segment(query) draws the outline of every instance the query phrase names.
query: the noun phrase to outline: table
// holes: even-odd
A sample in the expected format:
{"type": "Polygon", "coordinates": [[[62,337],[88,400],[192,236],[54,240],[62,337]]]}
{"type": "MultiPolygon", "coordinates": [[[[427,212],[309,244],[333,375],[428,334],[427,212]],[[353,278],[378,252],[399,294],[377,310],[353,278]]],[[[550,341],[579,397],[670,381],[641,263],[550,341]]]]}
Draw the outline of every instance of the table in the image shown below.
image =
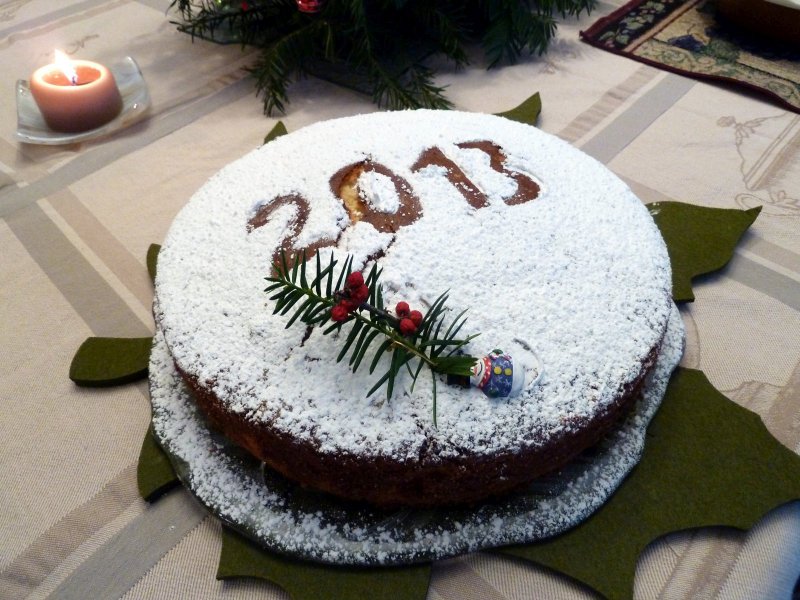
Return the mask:
{"type": "MultiPolygon", "coordinates": [[[[180,489],[150,506],[136,494],[136,462],[150,416],[146,382],[109,389],[77,388],[66,377],[74,349],[88,336],[144,336],[152,334],[151,285],[144,265],[147,247],[162,240],[173,217],[198,187],[219,168],[259,145],[278,119],[265,117],[244,68],[254,53],[195,40],[177,32],[165,14],[169,0],[65,0],[56,7],[44,0],[13,0],[0,3],[0,63],[5,83],[0,92],[0,324],[2,417],[0,424],[0,598],[287,598],[277,586],[253,579],[221,583],[214,578],[221,526],[180,489]],[[58,147],[17,143],[14,82],[48,61],[56,46],[73,55],[109,64],[131,55],[141,65],[153,102],[147,119],[101,140],[58,147]]],[[[800,117],[748,94],[676,76],[593,48],[578,41],[578,32],[619,5],[603,1],[591,16],[563,23],[548,55],[489,73],[478,66],[459,72],[443,72],[439,79],[459,110],[491,112],[507,111],[538,90],[544,106],[538,126],[582,148],[615,171],[646,202],[673,200],[724,208],[765,207],[725,270],[695,283],[696,301],[682,308],[689,339],[682,365],[703,370],[715,386],[733,400],[759,413],[772,433],[790,449],[800,448],[800,117]]],[[[674,533],[648,547],[637,566],[635,598],[789,598],[800,573],[800,501],[773,510],[749,533],[718,529],[674,533]]],[[[482,553],[434,564],[429,599],[595,598],[586,588],[534,566],[482,553]]],[[[313,78],[294,84],[284,122],[290,132],[318,120],[378,110],[364,96],[313,78]]]]}

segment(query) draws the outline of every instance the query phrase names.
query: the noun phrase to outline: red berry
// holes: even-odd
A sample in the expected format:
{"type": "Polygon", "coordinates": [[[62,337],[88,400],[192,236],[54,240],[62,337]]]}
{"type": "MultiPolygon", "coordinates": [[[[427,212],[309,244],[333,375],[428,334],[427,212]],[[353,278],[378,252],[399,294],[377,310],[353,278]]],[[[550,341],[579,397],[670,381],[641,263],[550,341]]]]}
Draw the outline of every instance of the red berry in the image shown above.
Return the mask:
{"type": "Polygon", "coordinates": [[[331,319],[336,322],[341,322],[347,319],[349,315],[348,309],[341,303],[334,306],[331,310],[331,319]]]}
{"type": "Polygon", "coordinates": [[[400,320],[399,327],[400,333],[405,336],[413,335],[417,331],[417,327],[414,323],[410,318],[404,318],[400,320]]]}
{"type": "Polygon", "coordinates": [[[399,318],[404,319],[408,317],[410,313],[410,309],[407,302],[402,301],[397,303],[395,310],[396,313],[399,318]]]}
{"type": "Polygon", "coordinates": [[[369,297],[370,291],[367,286],[363,284],[357,288],[356,288],[351,291],[351,299],[359,304],[365,302],[369,297]]]}
{"type": "Polygon", "coordinates": [[[364,280],[363,276],[361,272],[353,272],[348,275],[346,282],[346,287],[351,290],[360,288],[364,284],[364,280]]]}
{"type": "Polygon", "coordinates": [[[423,318],[422,312],[415,310],[412,311],[410,311],[408,318],[413,322],[416,327],[418,327],[421,325],[423,318]]]}
{"type": "Polygon", "coordinates": [[[339,303],[339,306],[341,306],[349,313],[353,312],[358,308],[360,303],[351,298],[342,299],[339,303]]]}

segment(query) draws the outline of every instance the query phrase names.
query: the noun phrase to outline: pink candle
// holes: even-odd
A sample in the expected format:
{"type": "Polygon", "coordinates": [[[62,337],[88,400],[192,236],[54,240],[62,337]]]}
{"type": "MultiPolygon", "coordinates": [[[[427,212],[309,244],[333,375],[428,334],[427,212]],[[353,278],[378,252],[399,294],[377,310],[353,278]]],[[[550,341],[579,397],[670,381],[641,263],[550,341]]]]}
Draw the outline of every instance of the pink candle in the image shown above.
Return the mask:
{"type": "Polygon", "coordinates": [[[56,62],[37,69],[30,78],[30,90],[48,126],[55,131],[64,132],[78,132],[94,129],[108,122],[118,115],[122,108],[122,99],[112,74],[104,65],[84,60],[71,60],[56,50],[56,62]]]}

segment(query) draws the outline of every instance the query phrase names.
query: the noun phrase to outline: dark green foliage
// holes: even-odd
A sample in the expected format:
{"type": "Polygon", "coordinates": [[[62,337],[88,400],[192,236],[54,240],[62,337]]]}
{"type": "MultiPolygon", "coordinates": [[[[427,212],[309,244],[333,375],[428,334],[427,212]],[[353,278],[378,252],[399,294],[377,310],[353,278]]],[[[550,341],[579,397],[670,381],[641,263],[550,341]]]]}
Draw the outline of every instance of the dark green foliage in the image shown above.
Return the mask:
{"type": "Polygon", "coordinates": [[[444,95],[444,88],[434,84],[434,73],[424,62],[433,55],[443,56],[458,69],[468,64],[468,46],[481,45],[489,67],[516,62],[523,54],[542,54],[555,34],[557,16],[564,17],[590,11],[596,0],[482,0],[471,2],[442,0],[327,0],[320,12],[313,14],[301,13],[293,0],[173,0],[171,7],[179,13],[178,29],[191,35],[223,43],[233,43],[260,48],[260,54],[251,68],[258,93],[263,95],[265,114],[283,111],[288,100],[288,86],[294,78],[311,74],[370,94],[377,105],[391,109],[414,108],[449,108],[451,104],[444,95]]]}

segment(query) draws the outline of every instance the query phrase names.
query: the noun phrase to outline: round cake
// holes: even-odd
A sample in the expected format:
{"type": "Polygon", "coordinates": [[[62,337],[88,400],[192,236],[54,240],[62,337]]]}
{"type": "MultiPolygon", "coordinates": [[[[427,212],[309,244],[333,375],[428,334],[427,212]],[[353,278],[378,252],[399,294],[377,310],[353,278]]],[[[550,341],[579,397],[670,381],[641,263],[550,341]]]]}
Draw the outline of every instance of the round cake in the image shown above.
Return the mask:
{"type": "Polygon", "coordinates": [[[565,143],[534,128],[495,116],[454,112],[410,111],[365,115],[319,123],[277,139],[224,168],[201,188],[174,220],[159,255],[154,314],[174,363],[211,425],[274,470],[305,487],[380,506],[432,506],[475,502],[510,492],[565,464],[608,432],[633,403],[657,358],[672,310],[670,265],[665,245],[645,207],[623,183],[598,162],[565,143]],[[463,350],[478,358],[499,349],[529,365],[527,381],[516,395],[492,398],[478,389],[450,385],[424,369],[416,382],[402,370],[389,398],[384,387],[367,394],[388,366],[388,352],[371,375],[367,366],[353,372],[347,360],[336,362],[349,329],[323,336],[323,327],[286,326],[292,314],[276,314],[266,291],[276,258],[301,251],[321,259],[352,257],[354,270],[367,271],[377,261],[385,305],[405,302],[424,313],[444,291],[453,316],[466,309],[463,336],[478,334],[463,350]],[[435,419],[431,377],[436,377],[435,419]]]}

